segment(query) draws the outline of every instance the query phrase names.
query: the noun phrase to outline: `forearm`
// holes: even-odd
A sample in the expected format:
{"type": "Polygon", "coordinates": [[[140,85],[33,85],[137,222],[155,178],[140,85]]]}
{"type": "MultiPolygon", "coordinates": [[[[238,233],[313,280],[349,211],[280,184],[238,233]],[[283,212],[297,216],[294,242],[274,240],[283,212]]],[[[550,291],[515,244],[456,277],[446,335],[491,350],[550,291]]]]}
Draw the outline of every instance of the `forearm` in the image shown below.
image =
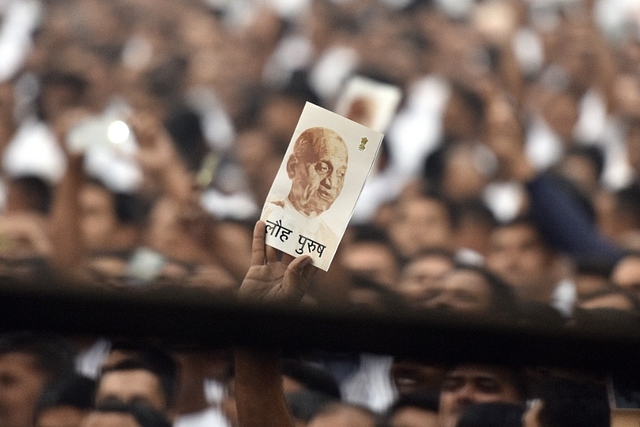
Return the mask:
{"type": "Polygon", "coordinates": [[[282,379],[278,357],[276,353],[249,349],[236,349],[235,356],[235,383],[238,418],[240,427],[295,427],[286,404],[282,383],[282,379]]]}
{"type": "Polygon", "coordinates": [[[161,184],[163,194],[180,203],[185,203],[189,201],[194,188],[194,179],[182,162],[176,159],[163,170],[158,173],[156,177],[161,184]]]}
{"type": "Polygon", "coordinates": [[[51,239],[53,247],[51,258],[52,265],[55,271],[63,277],[68,278],[74,276],[82,265],[84,254],[80,221],[80,208],[79,195],[84,178],[83,163],[82,158],[69,159],[67,171],[55,189],[51,216],[50,221],[51,239]]]}
{"type": "Polygon", "coordinates": [[[516,102],[517,106],[521,106],[523,101],[524,81],[521,70],[516,58],[514,50],[511,43],[511,38],[508,41],[498,46],[500,53],[499,71],[505,86],[510,94],[516,102]]]}

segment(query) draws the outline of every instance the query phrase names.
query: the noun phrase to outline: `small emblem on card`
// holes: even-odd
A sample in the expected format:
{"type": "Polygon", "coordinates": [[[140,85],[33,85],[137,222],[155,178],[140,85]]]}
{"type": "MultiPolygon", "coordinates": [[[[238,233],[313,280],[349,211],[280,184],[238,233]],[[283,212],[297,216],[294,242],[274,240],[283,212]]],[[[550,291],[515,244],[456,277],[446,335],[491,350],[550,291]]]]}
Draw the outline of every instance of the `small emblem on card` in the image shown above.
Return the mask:
{"type": "Polygon", "coordinates": [[[360,152],[365,150],[365,147],[368,142],[368,138],[364,137],[362,137],[361,140],[359,147],[360,152]]]}

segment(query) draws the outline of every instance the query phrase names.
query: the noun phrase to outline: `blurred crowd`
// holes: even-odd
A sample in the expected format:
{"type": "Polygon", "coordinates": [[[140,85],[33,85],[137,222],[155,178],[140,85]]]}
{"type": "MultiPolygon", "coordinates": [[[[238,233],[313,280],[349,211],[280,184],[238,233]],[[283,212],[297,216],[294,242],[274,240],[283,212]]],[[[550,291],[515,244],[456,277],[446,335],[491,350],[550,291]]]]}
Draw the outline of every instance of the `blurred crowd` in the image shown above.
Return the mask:
{"type": "Polygon", "coordinates": [[[317,353],[279,360],[275,354],[236,349],[235,364],[231,352],[224,350],[165,349],[156,343],[117,338],[92,342],[85,337],[63,337],[30,332],[12,332],[0,336],[0,425],[10,427],[222,427],[283,426],[336,427],[472,427],[491,426],[514,427],[609,426],[612,412],[609,395],[622,407],[637,408],[637,375],[633,373],[612,381],[599,374],[562,369],[530,368],[465,363],[437,365],[417,360],[395,359],[387,371],[373,370],[376,356],[366,355],[359,360],[345,354],[317,353]],[[358,364],[369,369],[369,381],[357,370],[358,384],[345,378],[358,364]],[[360,400],[353,394],[358,387],[362,395],[366,388],[373,400],[360,400]],[[614,383],[615,394],[608,394],[607,386],[614,383]]]}
{"type": "MultiPolygon", "coordinates": [[[[438,310],[476,316],[490,314],[517,323],[551,322],[562,327],[600,328],[636,325],[640,315],[640,5],[637,1],[557,0],[107,0],[7,0],[0,2],[0,276],[5,280],[41,281],[118,289],[193,288],[233,301],[250,262],[252,231],[306,101],[333,110],[348,80],[356,75],[399,87],[404,94],[330,270],[316,275],[303,301],[309,307],[333,307],[367,314],[438,310]]],[[[346,400],[379,414],[399,397],[398,384],[390,384],[391,358],[359,354],[344,361],[332,356],[323,361],[346,400]]],[[[230,390],[231,365],[218,364],[220,388],[230,390]]],[[[434,369],[430,391],[440,390],[445,369],[434,369]]],[[[197,380],[198,402],[208,402],[197,380]]],[[[299,399],[319,407],[321,398],[299,399]]]]}

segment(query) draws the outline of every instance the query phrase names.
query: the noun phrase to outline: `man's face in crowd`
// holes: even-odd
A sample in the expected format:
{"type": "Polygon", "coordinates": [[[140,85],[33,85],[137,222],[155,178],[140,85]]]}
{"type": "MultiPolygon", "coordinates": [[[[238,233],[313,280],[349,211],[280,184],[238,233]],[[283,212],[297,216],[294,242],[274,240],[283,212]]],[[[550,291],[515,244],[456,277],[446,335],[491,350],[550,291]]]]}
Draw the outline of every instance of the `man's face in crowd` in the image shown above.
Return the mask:
{"type": "Polygon", "coordinates": [[[438,366],[428,365],[417,361],[405,359],[394,359],[390,372],[390,377],[395,388],[400,396],[402,395],[419,392],[436,392],[440,390],[445,373],[445,369],[438,366]]]}
{"type": "Polygon", "coordinates": [[[452,260],[443,255],[434,254],[419,257],[413,260],[404,268],[399,282],[398,291],[411,305],[421,306],[429,291],[434,288],[437,284],[453,266],[452,260]]]}
{"type": "Polygon", "coordinates": [[[20,353],[7,353],[0,356],[0,427],[31,427],[33,420],[33,413],[36,402],[46,382],[46,375],[36,368],[33,356],[20,353]]]}
{"type": "Polygon", "coordinates": [[[304,161],[298,159],[288,166],[288,173],[292,181],[292,187],[289,196],[290,201],[297,210],[307,216],[318,215],[330,208],[341,192],[343,185],[348,163],[348,153],[347,148],[343,141],[336,136],[325,136],[324,142],[316,154],[315,158],[304,161]]]}
{"type": "Polygon", "coordinates": [[[167,413],[167,404],[159,378],[151,372],[144,369],[134,369],[130,370],[123,370],[109,371],[103,374],[99,381],[96,393],[96,404],[112,401],[117,401],[127,403],[131,403],[144,404],[164,413],[167,413]]]}
{"type": "Polygon", "coordinates": [[[381,284],[391,287],[395,285],[398,272],[398,265],[394,254],[389,246],[382,243],[374,242],[359,242],[348,245],[348,250],[342,251],[340,259],[342,265],[349,273],[369,278],[381,284]]]}
{"type": "Polygon", "coordinates": [[[476,403],[503,402],[508,403],[518,403],[523,400],[514,383],[513,374],[506,369],[471,365],[465,365],[455,368],[446,374],[440,395],[439,422],[439,427],[454,427],[461,416],[469,405],[476,403]]]}
{"type": "Polygon", "coordinates": [[[480,313],[489,311],[491,308],[491,289],[482,275],[476,272],[469,270],[452,270],[428,292],[424,305],[428,308],[434,308],[445,309],[467,313],[480,313]]]}
{"type": "Polygon", "coordinates": [[[422,250],[437,248],[448,248],[452,239],[452,229],[446,206],[439,200],[428,198],[418,197],[400,202],[394,209],[392,221],[389,227],[389,236],[400,255],[407,258],[415,255],[422,250]]]}
{"type": "Polygon", "coordinates": [[[549,298],[550,289],[553,285],[550,274],[551,266],[551,255],[544,245],[536,230],[527,224],[518,224],[511,226],[499,228],[492,233],[487,261],[487,266],[504,280],[513,285],[520,296],[526,299],[542,299],[549,298]]]}

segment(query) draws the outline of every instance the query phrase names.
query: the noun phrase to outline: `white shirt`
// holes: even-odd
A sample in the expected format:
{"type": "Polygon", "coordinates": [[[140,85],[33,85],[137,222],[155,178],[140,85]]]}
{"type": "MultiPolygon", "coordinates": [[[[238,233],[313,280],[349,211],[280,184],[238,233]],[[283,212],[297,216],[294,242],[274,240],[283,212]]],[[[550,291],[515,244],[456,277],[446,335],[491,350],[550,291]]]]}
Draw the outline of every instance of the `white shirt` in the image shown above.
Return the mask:
{"type": "Polygon", "coordinates": [[[226,418],[218,407],[210,407],[201,411],[183,415],[177,417],[173,424],[173,427],[230,427],[230,425],[226,418]]]}

